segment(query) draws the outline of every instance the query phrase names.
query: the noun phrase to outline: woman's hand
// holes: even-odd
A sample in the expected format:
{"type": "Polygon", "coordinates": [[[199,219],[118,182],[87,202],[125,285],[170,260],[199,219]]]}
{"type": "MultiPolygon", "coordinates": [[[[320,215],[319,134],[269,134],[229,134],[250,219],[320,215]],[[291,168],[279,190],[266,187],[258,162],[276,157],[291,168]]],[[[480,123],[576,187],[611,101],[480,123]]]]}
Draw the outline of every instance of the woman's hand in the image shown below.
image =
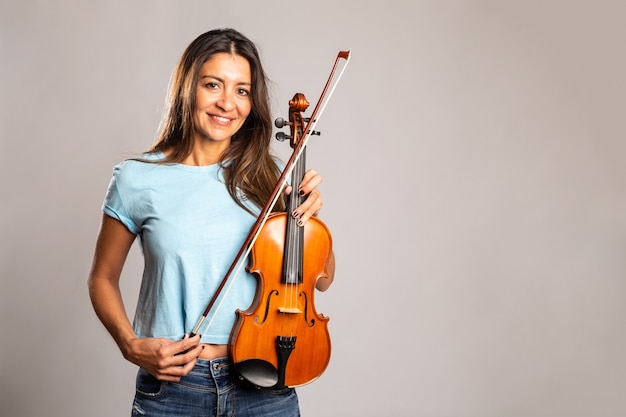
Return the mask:
{"type": "Polygon", "coordinates": [[[176,341],[162,338],[138,338],[132,339],[124,350],[124,357],[142,368],[156,378],[162,381],[178,382],[181,378],[189,373],[195,365],[196,361],[203,349],[203,346],[199,344],[201,336],[197,335],[191,338],[187,336],[181,340],[176,341]]]}
{"type": "MultiPolygon", "coordinates": [[[[297,190],[300,195],[306,197],[302,204],[292,211],[291,215],[298,220],[298,225],[303,226],[311,216],[317,216],[322,207],[323,203],[320,192],[317,188],[323,179],[315,170],[310,169],[305,173],[304,177],[297,190]]],[[[288,185],[285,189],[285,195],[290,195],[292,191],[292,187],[288,185]]]]}

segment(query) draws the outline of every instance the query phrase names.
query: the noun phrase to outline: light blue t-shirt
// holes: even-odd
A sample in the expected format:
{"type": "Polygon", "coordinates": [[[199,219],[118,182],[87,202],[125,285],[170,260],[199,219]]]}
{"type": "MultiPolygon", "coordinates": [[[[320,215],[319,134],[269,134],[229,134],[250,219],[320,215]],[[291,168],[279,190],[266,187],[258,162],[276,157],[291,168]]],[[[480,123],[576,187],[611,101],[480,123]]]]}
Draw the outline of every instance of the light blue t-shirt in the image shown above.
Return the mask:
{"type": "MultiPolygon", "coordinates": [[[[139,236],[145,263],[139,298],[133,324],[136,334],[140,337],[161,337],[176,340],[191,332],[198,321],[242,245],[256,219],[234,202],[227,190],[219,164],[198,167],[179,164],[159,164],[128,160],[115,166],[103,207],[104,213],[120,221],[133,233],[139,236]]],[[[201,330],[203,343],[227,344],[234,322],[236,309],[246,310],[253,302],[257,280],[242,267],[241,272],[235,277],[216,314],[215,318],[211,318],[215,311],[210,313],[203,328],[210,322],[210,327],[201,330]]],[[[163,159],[162,152],[151,155],[142,155],[144,159],[163,159]]]]}

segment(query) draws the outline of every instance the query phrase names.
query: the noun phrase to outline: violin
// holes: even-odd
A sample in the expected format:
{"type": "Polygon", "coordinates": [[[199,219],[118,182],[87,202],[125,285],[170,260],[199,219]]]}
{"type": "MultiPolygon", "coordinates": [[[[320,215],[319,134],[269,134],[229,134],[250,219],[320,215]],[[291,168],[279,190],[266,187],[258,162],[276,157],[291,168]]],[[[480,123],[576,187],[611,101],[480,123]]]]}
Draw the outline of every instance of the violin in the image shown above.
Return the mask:
{"type": "MultiPolygon", "coordinates": [[[[301,204],[304,198],[295,192],[291,192],[286,213],[271,213],[252,249],[248,270],[259,278],[255,299],[251,307],[245,311],[238,310],[229,345],[229,355],[239,375],[257,386],[268,387],[300,386],[315,380],[326,368],[330,360],[331,344],[327,325],[329,318],[317,313],[314,304],[315,287],[318,279],[328,277],[326,270],[332,253],[332,240],[330,232],[326,225],[316,217],[312,217],[303,227],[299,227],[295,218],[288,214],[301,204]]],[[[304,119],[301,114],[309,105],[304,95],[298,92],[289,103],[289,123],[280,118],[275,121],[277,128],[289,124],[291,128],[291,147],[295,148],[304,131],[304,119]]],[[[304,178],[305,149],[293,168],[291,184],[297,184],[304,178]]],[[[286,138],[278,132],[278,140],[286,138]]]]}
{"type": "MultiPolygon", "coordinates": [[[[293,185],[301,182],[305,172],[305,147],[309,138],[320,133],[313,130],[328,101],[325,97],[331,95],[348,63],[351,51],[340,51],[320,98],[309,118],[301,116],[310,104],[302,93],[297,93],[289,103],[289,122],[277,118],[275,125],[280,128],[289,125],[291,130],[289,137],[293,152],[267,202],[205,311],[192,331],[191,336],[197,335],[220,294],[236,276],[243,264],[241,260],[249,255],[248,271],[257,277],[257,291],[252,305],[246,311],[238,310],[228,345],[229,357],[239,377],[259,388],[277,388],[302,386],[315,380],[324,372],[330,360],[331,347],[328,326],[329,318],[317,312],[314,303],[314,294],[317,281],[328,276],[327,269],[332,253],[332,238],[328,227],[316,217],[310,218],[304,226],[298,226],[296,219],[289,215],[305,199],[296,192],[290,193],[287,213],[271,213],[272,209],[290,178],[293,185]],[[343,59],[345,63],[335,83],[331,86],[338,63],[343,59]]],[[[277,135],[278,140],[288,138],[280,131],[277,135]]]]}

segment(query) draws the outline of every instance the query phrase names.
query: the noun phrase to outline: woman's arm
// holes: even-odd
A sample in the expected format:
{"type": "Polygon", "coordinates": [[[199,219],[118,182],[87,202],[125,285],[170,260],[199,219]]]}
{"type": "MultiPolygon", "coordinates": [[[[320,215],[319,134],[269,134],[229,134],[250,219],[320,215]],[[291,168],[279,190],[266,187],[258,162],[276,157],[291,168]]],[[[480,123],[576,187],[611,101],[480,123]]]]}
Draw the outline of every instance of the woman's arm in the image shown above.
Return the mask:
{"type": "Polygon", "coordinates": [[[335,262],[334,253],[331,251],[327,272],[328,276],[325,278],[320,278],[316,283],[316,289],[320,291],[326,291],[330,286],[334,280],[335,268],[335,262]]]}
{"type": "Polygon", "coordinates": [[[114,339],[125,358],[143,368],[158,379],[170,381],[177,381],[191,370],[202,349],[199,343],[199,336],[178,341],[173,341],[168,339],[144,338],[137,337],[126,313],[119,285],[120,276],[129,251],[136,237],[121,222],[104,214],[98,236],[91,270],[88,282],[90,297],[96,314],[114,339]]]}

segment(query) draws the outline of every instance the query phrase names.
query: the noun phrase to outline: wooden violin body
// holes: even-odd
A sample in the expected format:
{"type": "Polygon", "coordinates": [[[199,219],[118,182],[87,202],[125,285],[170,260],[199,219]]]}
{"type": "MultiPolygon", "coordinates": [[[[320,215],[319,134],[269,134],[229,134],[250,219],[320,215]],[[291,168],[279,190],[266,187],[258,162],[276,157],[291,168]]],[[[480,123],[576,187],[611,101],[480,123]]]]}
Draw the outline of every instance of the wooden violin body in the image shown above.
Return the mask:
{"type": "Polygon", "coordinates": [[[332,249],[332,238],[326,225],[317,218],[311,218],[302,229],[305,256],[301,276],[283,270],[285,261],[282,256],[285,252],[285,237],[289,219],[287,213],[272,213],[269,218],[251,253],[250,271],[259,277],[254,305],[245,311],[238,310],[230,346],[230,356],[238,373],[252,384],[261,387],[294,387],[307,384],[318,378],[325,370],[330,360],[331,348],[328,326],[329,318],[317,313],[314,304],[314,293],[317,280],[327,276],[326,270],[332,249]]]}

